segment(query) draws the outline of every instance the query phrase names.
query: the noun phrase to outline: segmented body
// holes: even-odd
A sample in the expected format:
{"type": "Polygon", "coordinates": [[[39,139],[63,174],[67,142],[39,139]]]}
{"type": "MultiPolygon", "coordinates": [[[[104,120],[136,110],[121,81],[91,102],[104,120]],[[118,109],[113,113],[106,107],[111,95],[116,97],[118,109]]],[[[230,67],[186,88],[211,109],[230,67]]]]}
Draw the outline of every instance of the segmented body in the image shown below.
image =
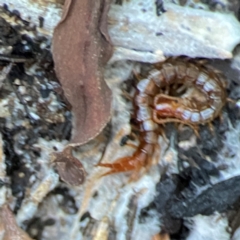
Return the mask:
{"type": "Polygon", "coordinates": [[[154,67],[149,73],[147,77],[139,81],[134,99],[135,117],[139,128],[140,134],[139,139],[140,143],[137,149],[133,155],[121,158],[112,163],[101,163],[98,165],[112,169],[104,175],[120,172],[132,171],[133,170],[138,171],[143,167],[151,165],[151,160],[155,147],[158,143],[159,124],[170,122],[180,122],[194,127],[196,124],[204,124],[211,121],[219,115],[226,101],[226,96],[225,83],[220,73],[197,62],[184,61],[180,59],[168,59],[166,62],[157,64],[154,67]],[[195,90],[195,94],[180,97],[178,96],[170,96],[166,94],[173,84],[179,84],[195,90]],[[202,95],[203,99],[201,102],[196,95],[202,95]]]}

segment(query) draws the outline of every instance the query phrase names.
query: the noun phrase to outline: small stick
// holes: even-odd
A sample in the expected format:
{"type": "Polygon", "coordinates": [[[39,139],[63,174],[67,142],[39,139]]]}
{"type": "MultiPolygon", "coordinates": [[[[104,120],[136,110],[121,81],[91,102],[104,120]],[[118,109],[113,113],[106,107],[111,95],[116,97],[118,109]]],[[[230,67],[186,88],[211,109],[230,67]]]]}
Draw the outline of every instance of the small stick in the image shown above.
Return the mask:
{"type": "Polygon", "coordinates": [[[1,61],[5,61],[15,63],[22,63],[26,62],[30,60],[32,60],[32,58],[28,58],[22,57],[15,55],[10,55],[0,54],[0,59],[1,61]]]}

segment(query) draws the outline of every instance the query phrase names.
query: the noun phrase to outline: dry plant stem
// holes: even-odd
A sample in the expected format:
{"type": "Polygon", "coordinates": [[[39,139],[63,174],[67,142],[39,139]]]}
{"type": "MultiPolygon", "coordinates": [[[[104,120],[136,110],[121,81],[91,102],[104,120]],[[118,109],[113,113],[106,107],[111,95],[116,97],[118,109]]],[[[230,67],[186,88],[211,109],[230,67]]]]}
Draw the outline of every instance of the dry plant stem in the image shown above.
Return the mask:
{"type": "MultiPolygon", "coordinates": [[[[84,183],[84,188],[83,192],[84,194],[82,200],[81,207],[80,207],[76,216],[75,221],[73,225],[72,229],[69,235],[70,235],[70,239],[76,239],[78,234],[79,234],[79,222],[84,213],[86,212],[92,199],[93,192],[95,188],[96,184],[96,182],[102,181],[98,172],[96,172],[88,179],[87,180],[85,185],[84,183]]],[[[109,212],[112,212],[115,207],[117,199],[119,198],[119,194],[115,197],[117,198],[113,200],[109,208],[109,212]]]]}
{"type": "Polygon", "coordinates": [[[153,154],[158,143],[159,124],[171,122],[179,122],[191,126],[197,135],[198,124],[207,124],[220,115],[222,108],[226,102],[226,94],[225,83],[219,72],[213,70],[209,67],[205,66],[201,63],[179,58],[175,59],[170,58],[166,62],[157,64],[154,67],[147,76],[139,81],[133,103],[135,107],[135,111],[134,115],[138,124],[140,134],[139,139],[140,144],[132,156],[128,156],[118,159],[112,163],[101,163],[97,165],[110,168],[110,170],[105,175],[121,172],[132,171],[134,177],[145,166],[147,170],[151,166],[153,154]],[[166,87],[170,87],[174,84],[180,84],[194,88],[204,96],[204,100],[196,98],[195,94],[183,98],[179,97],[164,95],[166,87]]]}
{"type": "Polygon", "coordinates": [[[6,168],[5,161],[5,157],[3,149],[3,142],[2,135],[0,135],[0,180],[3,181],[4,181],[4,179],[6,176],[6,168]]]}
{"type": "Polygon", "coordinates": [[[17,214],[16,219],[18,224],[22,223],[27,220],[33,217],[33,216],[37,210],[38,206],[43,200],[49,192],[53,190],[58,184],[59,182],[59,178],[57,173],[56,173],[51,169],[49,169],[46,173],[45,171],[45,176],[42,178],[40,182],[38,182],[32,186],[29,190],[29,196],[23,200],[21,207],[17,214]],[[28,210],[31,209],[31,211],[28,210]]]}
{"type": "Polygon", "coordinates": [[[130,211],[129,212],[129,213],[127,217],[127,221],[128,229],[126,235],[126,240],[131,240],[133,238],[132,233],[134,228],[134,224],[137,213],[138,200],[139,196],[140,194],[141,196],[141,192],[137,192],[135,195],[134,194],[130,200],[128,208],[132,210],[130,211]]]}
{"type": "Polygon", "coordinates": [[[31,60],[33,59],[28,58],[20,57],[22,56],[10,55],[0,54],[0,59],[1,61],[5,61],[15,63],[23,63],[31,60]]]}
{"type": "Polygon", "coordinates": [[[93,0],[67,0],[65,3],[62,20],[56,28],[54,32],[53,43],[53,54],[55,65],[55,69],[58,77],[61,83],[66,97],[72,107],[73,117],[73,127],[71,145],[81,145],[92,139],[100,133],[110,118],[111,104],[112,99],[110,90],[106,84],[103,77],[103,69],[105,65],[112,53],[107,32],[106,17],[110,1],[101,0],[97,1],[93,0]]]}
{"type": "Polygon", "coordinates": [[[11,70],[13,65],[13,63],[8,64],[6,67],[4,67],[0,74],[0,87],[2,87],[4,81],[7,77],[11,70]]]}

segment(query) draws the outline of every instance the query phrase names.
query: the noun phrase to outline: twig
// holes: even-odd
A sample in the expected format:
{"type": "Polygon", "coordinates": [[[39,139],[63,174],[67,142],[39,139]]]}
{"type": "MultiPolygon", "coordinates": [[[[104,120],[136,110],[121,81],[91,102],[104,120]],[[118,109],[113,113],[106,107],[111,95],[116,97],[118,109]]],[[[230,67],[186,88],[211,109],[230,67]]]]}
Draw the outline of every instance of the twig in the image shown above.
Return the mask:
{"type": "Polygon", "coordinates": [[[10,55],[0,54],[0,60],[5,61],[11,62],[14,63],[22,63],[26,62],[30,60],[32,60],[32,58],[27,58],[20,56],[14,55],[10,55]]]}

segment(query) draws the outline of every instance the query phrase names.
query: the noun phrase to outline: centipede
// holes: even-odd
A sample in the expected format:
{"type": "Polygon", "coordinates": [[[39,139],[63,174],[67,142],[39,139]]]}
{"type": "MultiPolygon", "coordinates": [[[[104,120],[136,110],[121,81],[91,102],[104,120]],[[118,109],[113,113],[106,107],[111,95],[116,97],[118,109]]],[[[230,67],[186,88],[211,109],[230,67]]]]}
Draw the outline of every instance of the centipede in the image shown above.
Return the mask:
{"type": "Polygon", "coordinates": [[[226,88],[226,82],[222,73],[201,61],[196,61],[187,59],[175,58],[169,58],[164,62],[155,64],[148,72],[145,76],[138,77],[138,82],[136,86],[136,92],[133,98],[134,117],[139,131],[139,144],[132,155],[120,158],[111,163],[99,163],[98,166],[109,168],[111,169],[102,176],[111,174],[130,171],[139,172],[142,168],[151,166],[152,157],[158,143],[159,128],[166,123],[172,122],[176,122],[188,125],[193,128],[198,125],[203,125],[210,122],[221,114],[222,109],[225,104],[227,99],[226,88]],[[176,94],[181,87],[192,91],[186,91],[179,96],[176,94]]]}

